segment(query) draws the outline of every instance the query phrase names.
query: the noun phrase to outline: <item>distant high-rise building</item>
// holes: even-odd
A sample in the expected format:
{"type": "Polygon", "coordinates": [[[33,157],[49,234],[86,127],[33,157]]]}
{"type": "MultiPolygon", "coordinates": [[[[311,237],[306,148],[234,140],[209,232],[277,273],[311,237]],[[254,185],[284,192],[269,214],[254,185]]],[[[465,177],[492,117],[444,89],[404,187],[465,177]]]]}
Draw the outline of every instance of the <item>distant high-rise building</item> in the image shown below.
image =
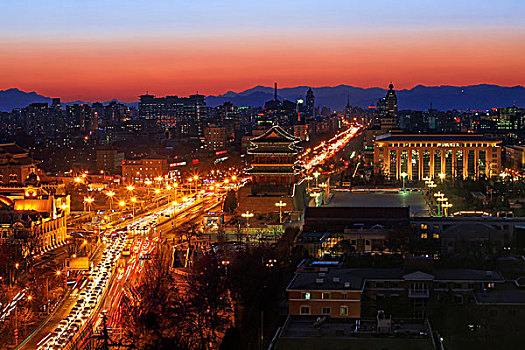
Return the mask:
{"type": "Polygon", "coordinates": [[[225,126],[227,131],[234,139],[238,139],[242,136],[241,129],[241,116],[239,108],[230,102],[225,102],[220,106],[215,107],[215,118],[214,122],[220,126],[225,126]]]}
{"type": "Polygon", "coordinates": [[[398,113],[397,98],[393,84],[391,83],[387,92],[386,97],[378,100],[377,105],[376,111],[379,122],[382,130],[388,132],[394,129],[398,128],[397,111],[398,113]]]}
{"type": "Polygon", "coordinates": [[[50,107],[49,116],[48,135],[54,135],[64,131],[65,124],[64,117],[64,111],[61,102],[60,98],[53,98],[52,103],[50,107]]]}
{"type": "Polygon", "coordinates": [[[47,103],[32,103],[27,107],[22,109],[21,114],[23,120],[25,125],[25,131],[27,135],[38,135],[40,136],[45,134],[44,126],[48,125],[49,119],[49,109],[47,103]]]}
{"type": "Polygon", "coordinates": [[[99,102],[94,102],[91,107],[94,114],[96,114],[98,121],[99,126],[104,127],[106,127],[109,123],[109,122],[105,117],[105,108],[103,104],[99,102]]]}
{"type": "Polygon", "coordinates": [[[305,113],[309,118],[315,117],[315,98],[313,90],[310,87],[306,94],[305,103],[305,113]]]}
{"type": "Polygon", "coordinates": [[[81,132],[87,132],[92,131],[98,128],[98,122],[97,117],[90,106],[86,104],[74,104],[66,107],[66,118],[69,128],[81,132]]]}
{"type": "Polygon", "coordinates": [[[116,148],[108,146],[99,146],[96,150],[96,156],[97,170],[102,170],[106,172],[111,172],[116,170],[121,165],[124,158],[124,153],[119,152],[116,148]]]}
{"type": "Polygon", "coordinates": [[[277,122],[282,125],[296,125],[299,121],[299,114],[297,111],[297,103],[287,100],[279,101],[277,94],[277,83],[275,83],[274,92],[274,99],[269,101],[265,102],[264,109],[264,118],[267,123],[270,124],[277,122]]]}
{"type": "Polygon", "coordinates": [[[204,130],[205,148],[209,151],[220,151],[226,149],[227,134],[226,127],[222,126],[218,126],[212,124],[207,126],[204,130]]]}
{"type": "Polygon", "coordinates": [[[512,130],[516,131],[520,130],[525,127],[525,110],[514,106],[513,107],[499,108],[497,110],[496,121],[498,130],[512,130]]]}
{"type": "Polygon", "coordinates": [[[156,97],[153,95],[144,95],[140,96],[139,109],[139,118],[155,120],[160,126],[176,128],[179,133],[185,135],[203,135],[203,128],[207,122],[207,110],[205,100],[205,96],[197,94],[186,97],[171,96],[161,97],[156,97]]]}
{"type": "Polygon", "coordinates": [[[390,83],[385,99],[386,107],[387,114],[391,116],[397,117],[398,107],[397,102],[397,98],[393,83],[390,83]]]}
{"type": "Polygon", "coordinates": [[[234,105],[230,102],[225,102],[221,105],[216,107],[217,113],[217,122],[220,124],[226,124],[231,123],[233,124],[240,123],[240,116],[238,107],[234,105]]]}

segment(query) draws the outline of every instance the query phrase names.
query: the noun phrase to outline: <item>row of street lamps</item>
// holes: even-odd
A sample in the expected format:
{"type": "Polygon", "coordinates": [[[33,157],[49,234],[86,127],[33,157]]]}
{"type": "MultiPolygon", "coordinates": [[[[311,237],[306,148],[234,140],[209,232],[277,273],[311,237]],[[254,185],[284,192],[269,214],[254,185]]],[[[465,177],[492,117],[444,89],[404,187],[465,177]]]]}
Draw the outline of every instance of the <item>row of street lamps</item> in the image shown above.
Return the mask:
{"type": "MultiPolygon", "coordinates": [[[[444,216],[448,216],[448,209],[452,207],[453,206],[452,204],[448,202],[448,199],[443,192],[438,191],[438,192],[433,194],[435,198],[437,203],[438,211],[437,215],[442,216],[441,210],[442,211],[443,209],[443,212],[444,216]]],[[[430,177],[425,177],[427,178],[423,178],[427,187],[431,190],[438,186],[437,185],[430,177]]],[[[446,175],[440,172],[439,177],[440,178],[442,182],[443,181],[446,175]]]]}
{"type": "MultiPolygon", "coordinates": [[[[283,219],[283,215],[282,217],[283,211],[283,209],[287,204],[281,200],[281,201],[275,203],[275,206],[279,208],[279,214],[280,222],[282,225],[283,219]]],[[[241,214],[242,217],[246,219],[246,222],[248,228],[249,226],[249,219],[253,217],[254,217],[254,213],[249,211],[245,211],[247,212],[241,214]]]]}

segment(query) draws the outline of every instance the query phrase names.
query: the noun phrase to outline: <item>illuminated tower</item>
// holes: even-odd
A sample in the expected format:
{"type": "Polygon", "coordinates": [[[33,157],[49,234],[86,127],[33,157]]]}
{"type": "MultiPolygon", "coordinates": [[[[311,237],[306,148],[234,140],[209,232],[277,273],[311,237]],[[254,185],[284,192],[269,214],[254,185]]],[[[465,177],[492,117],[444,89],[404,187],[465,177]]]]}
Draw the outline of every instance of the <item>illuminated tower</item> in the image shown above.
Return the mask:
{"type": "Polygon", "coordinates": [[[298,172],[295,166],[296,157],[302,148],[296,145],[301,140],[288,133],[279,126],[275,124],[262,135],[250,139],[251,145],[248,151],[252,158],[251,165],[253,167],[246,172],[252,176],[252,195],[259,195],[290,194],[298,172]]]}
{"type": "Polygon", "coordinates": [[[315,98],[314,93],[310,87],[306,94],[305,103],[305,114],[309,117],[314,117],[315,109],[315,98]]]}
{"type": "Polygon", "coordinates": [[[376,112],[380,122],[381,130],[385,132],[389,132],[394,129],[398,128],[397,112],[398,110],[396,93],[394,87],[392,83],[390,83],[389,88],[387,92],[386,97],[379,100],[377,104],[376,112]]]}
{"type": "Polygon", "coordinates": [[[397,103],[397,98],[393,83],[390,83],[385,99],[386,107],[386,111],[387,115],[389,115],[393,117],[397,117],[398,108],[397,103]]]}

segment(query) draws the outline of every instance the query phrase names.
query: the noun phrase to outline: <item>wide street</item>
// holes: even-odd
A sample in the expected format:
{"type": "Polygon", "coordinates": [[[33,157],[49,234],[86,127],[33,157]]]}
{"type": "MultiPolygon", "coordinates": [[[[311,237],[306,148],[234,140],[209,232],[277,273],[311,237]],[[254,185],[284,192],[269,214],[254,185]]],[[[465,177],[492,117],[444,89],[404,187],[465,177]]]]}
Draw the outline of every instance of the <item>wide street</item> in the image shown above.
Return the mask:
{"type": "MultiPolygon", "coordinates": [[[[119,257],[107,277],[107,283],[90,316],[67,342],[60,345],[72,349],[82,344],[92,333],[93,329],[98,326],[102,312],[106,311],[112,325],[118,325],[118,312],[122,296],[126,289],[123,286],[137,282],[144,266],[143,256],[153,253],[157,242],[171,240],[176,236],[174,232],[180,226],[193,221],[198,222],[200,217],[210,209],[222,203],[224,195],[221,191],[211,191],[184,197],[181,203],[170,202],[158,208],[155,207],[135,217],[119,223],[118,227],[128,227],[127,241],[131,246],[139,248],[128,257],[121,256],[122,249],[117,253],[119,257]]],[[[86,282],[79,287],[70,290],[58,308],[24,344],[17,348],[22,349],[48,348],[44,344],[52,343],[53,331],[63,320],[67,318],[74,306],[82,300],[86,282]]],[[[95,265],[100,258],[100,254],[95,261],[95,265]]],[[[111,233],[110,229],[105,233],[111,233]]]]}
{"type": "MultiPolygon", "coordinates": [[[[91,271],[76,284],[70,287],[57,309],[16,349],[78,349],[86,347],[93,335],[100,331],[103,315],[107,317],[107,324],[110,336],[118,339],[121,326],[121,302],[124,295],[132,299],[130,288],[139,283],[145,264],[159,244],[166,244],[182,252],[188,252],[188,235],[180,228],[188,224],[200,224],[204,215],[222,203],[228,190],[245,184],[247,179],[238,179],[235,175],[231,177],[208,182],[202,181],[201,188],[177,188],[166,183],[166,189],[151,191],[149,187],[144,188],[131,186],[120,189],[121,193],[120,198],[129,195],[125,204],[121,200],[119,209],[112,214],[92,219],[93,215],[87,215],[88,222],[82,223],[82,216],[75,225],[75,229],[91,228],[101,239],[98,253],[93,258],[91,271]]],[[[351,139],[360,131],[361,127],[349,127],[331,139],[310,150],[306,150],[301,157],[301,162],[307,176],[346,146],[351,139]]],[[[193,236],[192,244],[204,241],[193,236]]],[[[183,261],[187,260],[187,254],[180,254],[183,261]]],[[[94,201],[89,200],[87,210],[94,201]]],[[[54,252],[66,251],[64,247],[54,252]]]]}

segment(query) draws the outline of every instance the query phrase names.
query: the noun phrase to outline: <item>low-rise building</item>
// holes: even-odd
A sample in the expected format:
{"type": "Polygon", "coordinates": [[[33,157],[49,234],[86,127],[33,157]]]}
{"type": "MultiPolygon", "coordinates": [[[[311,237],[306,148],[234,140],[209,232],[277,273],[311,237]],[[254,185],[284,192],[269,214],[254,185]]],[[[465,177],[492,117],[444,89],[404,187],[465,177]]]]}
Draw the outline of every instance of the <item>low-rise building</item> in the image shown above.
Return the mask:
{"type": "Polygon", "coordinates": [[[513,169],[518,171],[522,171],[525,165],[525,146],[515,145],[510,146],[505,146],[505,152],[507,161],[506,165],[513,169]]]}
{"type": "Polygon", "coordinates": [[[525,218],[516,217],[468,216],[458,216],[454,217],[417,217],[411,218],[411,230],[414,240],[428,241],[435,240],[439,243],[443,255],[478,253],[487,254],[503,254],[510,249],[514,249],[517,253],[522,254],[525,250],[525,218]]]}
{"type": "Polygon", "coordinates": [[[433,331],[428,320],[400,319],[394,319],[382,312],[377,314],[376,318],[352,318],[346,319],[310,316],[289,316],[283,326],[279,328],[273,339],[270,349],[283,350],[337,350],[341,349],[398,350],[414,349],[423,350],[441,349],[440,339],[433,336],[433,331]]]}
{"type": "Polygon", "coordinates": [[[425,318],[433,307],[443,302],[461,305],[475,302],[475,292],[490,290],[505,281],[497,271],[490,271],[467,269],[432,269],[428,271],[412,268],[342,268],[338,262],[312,261],[305,260],[299,265],[294,277],[287,288],[290,315],[305,315],[328,316],[336,318],[354,318],[375,316],[379,310],[384,310],[395,317],[425,318]]]}
{"type": "Polygon", "coordinates": [[[37,168],[29,154],[29,151],[22,148],[14,143],[8,143],[4,144],[0,144],[0,185],[10,185],[17,184],[24,185],[30,174],[34,174],[37,172],[37,168]]]}
{"type": "Polygon", "coordinates": [[[473,134],[441,135],[417,134],[385,134],[376,137],[374,149],[374,168],[376,173],[381,174],[391,179],[400,180],[403,176],[410,180],[418,181],[424,178],[437,178],[442,173],[448,178],[474,178],[499,176],[501,169],[501,141],[488,138],[482,135],[473,134]]]}
{"type": "Polygon", "coordinates": [[[320,258],[327,254],[334,255],[339,255],[346,252],[337,249],[338,244],[344,241],[348,242],[348,248],[350,252],[361,253],[378,253],[388,251],[385,246],[385,242],[391,229],[389,230],[380,225],[374,225],[371,227],[367,227],[363,226],[355,226],[345,227],[343,231],[333,232],[302,231],[297,238],[296,245],[304,247],[311,257],[320,258]]]}
{"type": "Polygon", "coordinates": [[[69,213],[69,196],[57,197],[36,192],[35,189],[30,188],[25,190],[23,198],[16,198],[16,194],[11,194],[11,198],[0,194],[0,238],[3,243],[10,241],[20,242],[24,255],[40,253],[56,247],[65,243],[67,238],[67,216],[69,213]]]}
{"type": "Polygon", "coordinates": [[[160,176],[163,177],[168,173],[168,165],[167,158],[159,155],[151,155],[140,158],[130,159],[123,160],[122,167],[122,175],[124,183],[133,183],[137,181],[143,181],[147,179],[153,179],[160,176]]]}

